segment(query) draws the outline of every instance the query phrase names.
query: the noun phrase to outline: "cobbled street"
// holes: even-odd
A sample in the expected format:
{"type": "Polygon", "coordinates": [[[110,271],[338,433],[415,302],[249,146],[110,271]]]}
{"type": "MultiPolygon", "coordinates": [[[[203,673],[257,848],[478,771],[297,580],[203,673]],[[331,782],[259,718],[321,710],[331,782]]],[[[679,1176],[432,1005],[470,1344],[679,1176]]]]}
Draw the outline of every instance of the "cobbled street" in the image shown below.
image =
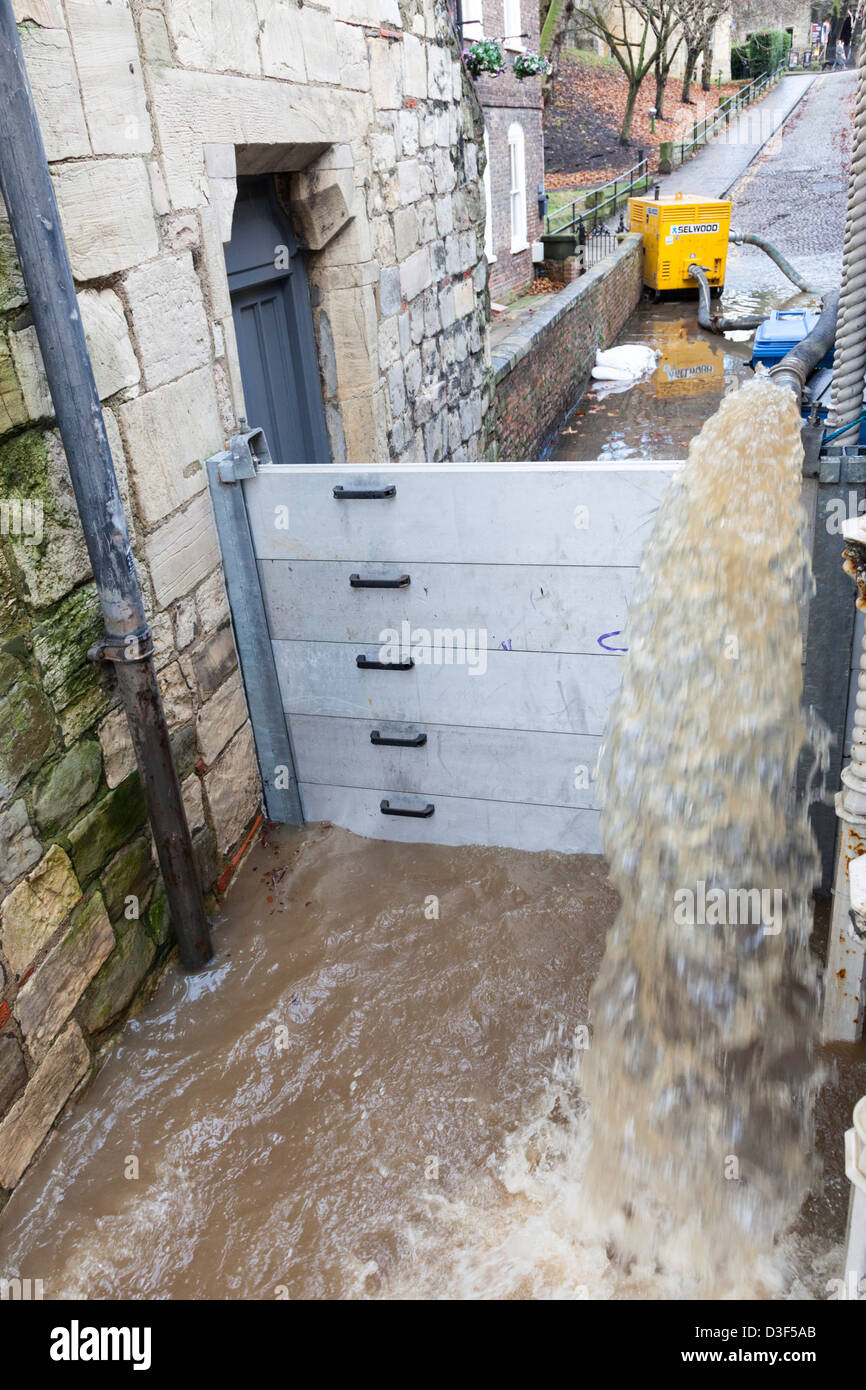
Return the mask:
{"type": "MultiPolygon", "coordinates": [[[[857,74],[853,71],[819,76],[778,133],[774,135],[732,190],[733,210],[732,225],[739,230],[758,233],[780,249],[816,289],[823,290],[839,284],[847,197],[847,176],[850,165],[852,116],[857,74]]],[[[755,247],[732,247],[729,255],[727,286],[734,291],[755,287],[756,281],[770,287],[789,285],[775,265],[755,247]]]]}

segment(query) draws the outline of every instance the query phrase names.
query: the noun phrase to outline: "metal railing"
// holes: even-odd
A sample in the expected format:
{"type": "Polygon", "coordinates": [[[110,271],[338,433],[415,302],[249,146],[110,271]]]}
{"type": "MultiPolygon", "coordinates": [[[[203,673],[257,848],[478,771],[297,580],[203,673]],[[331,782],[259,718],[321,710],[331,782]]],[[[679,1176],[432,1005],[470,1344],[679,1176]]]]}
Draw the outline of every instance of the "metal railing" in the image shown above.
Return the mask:
{"type": "Polygon", "coordinates": [[[600,224],[588,230],[582,216],[578,215],[577,222],[571,230],[573,243],[570,258],[577,261],[576,273],[573,269],[567,278],[572,280],[575,275],[581,276],[593,267],[613,254],[617,248],[618,240],[617,235],[600,224]]]}
{"type": "Polygon", "coordinates": [[[640,149],[638,163],[594,190],[590,190],[546,217],[546,234],[564,233],[572,230],[585,220],[590,219],[593,230],[607,217],[612,215],[623,202],[635,192],[643,192],[650,184],[649,161],[640,149]]]}
{"type": "MultiPolygon", "coordinates": [[[[649,164],[643,150],[639,150],[638,163],[594,190],[589,190],[546,217],[545,234],[565,233],[575,228],[581,219],[590,220],[593,230],[633,194],[645,191],[651,184],[649,164]]],[[[693,125],[691,139],[674,142],[674,149],[679,151],[681,164],[690,153],[713,138],[723,126],[727,126],[735,115],[765,94],[787,70],[787,58],[780,65],[758,77],[723,102],[708,116],[693,125]]]]}
{"type": "Polygon", "coordinates": [[[722,126],[728,126],[733,116],[763,96],[787,69],[787,59],[774,69],[754,79],[734,95],[725,99],[714,111],[700,122],[694,122],[691,139],[676,142],[674,148],[679,148],[680,164],[698,147],[705,144],[718,133],[722,126]]]}
{"type": "Polygon", "coordinates": [[[613,253],[617,246],[617,236],[602,225],[596,225],[587,233],[582,219],[580,219],[577,232],[578,252],[581,258],[582,270],[587,270],[613,253]]]}

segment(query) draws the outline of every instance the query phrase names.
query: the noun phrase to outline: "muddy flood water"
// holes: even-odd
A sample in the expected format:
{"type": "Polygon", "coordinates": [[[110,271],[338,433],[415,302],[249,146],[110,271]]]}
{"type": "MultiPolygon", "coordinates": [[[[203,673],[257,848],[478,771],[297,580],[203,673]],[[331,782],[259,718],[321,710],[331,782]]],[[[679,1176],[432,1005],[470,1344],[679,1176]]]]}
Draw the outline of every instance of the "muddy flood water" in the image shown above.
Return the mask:
{"type": "MultiPolygon", "coordinates": [[[[103,1070],[9,1202],[0,1235],[0,1268],[44,1281],[45,1298],[225,1298],[402,1297],[672,1298],[688,1295],[689,1285],[650,1266],[623,1263],[593,1219],[580,1185],[585,1152],[572,1080],[576,1038],[618,904],[600,858],[370,842],[333,827],[270,830],[248,857],[216,928],[217,959],[205,973],[187,977],[172,965],[154,998],[125,1027],[103,1070]]],[[[744,1294],[820,1297],[841,1266],[847,1193],[840,1139],[863,1083],[863,1051],[838,1048],[839,1074],[819,1102],[818,1134],[826,1175],[765,1279],[745,1278],[744,1294]]]]}
{"type": "MultiPolygon", "coordinates": [[[[552,446],[550,455],[554,460],[571,461],[590,459],[682,459],[687,455],[689,443],[726,394],[754,376],[748,364],[752,351],[753,333],[738,332],[721,336],[702,329],[698,323],[696,299],[671,299],[654,303],[645,297],[615,340],[617,344],[639,344],[655,348],[660,354],[654,373],[626,389],[608,382],[593,382],[576,404],[552,446]]],[[[820,307],[820,296],[803,294],[790,285],[763,286],[746,284],[726,291],[721,307],[727,316],[769,315],[774,309],[811,311],[820,307]]]]}

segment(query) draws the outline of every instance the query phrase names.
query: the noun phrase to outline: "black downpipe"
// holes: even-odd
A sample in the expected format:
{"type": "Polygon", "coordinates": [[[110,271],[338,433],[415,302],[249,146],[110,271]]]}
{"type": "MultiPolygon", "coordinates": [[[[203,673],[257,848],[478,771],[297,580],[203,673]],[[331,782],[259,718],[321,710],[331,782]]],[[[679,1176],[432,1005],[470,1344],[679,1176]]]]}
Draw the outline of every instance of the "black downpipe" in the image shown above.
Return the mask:
{"type": "Polygon", "coordinates": [[[128,719],[175,932],[185,968],[198,970],[213,954],[186,817],[153,662],[153,643],[133,562],[127,525],[77,302],[74,283],[11,1],[0,0],[0,182],[20,263],[105,622],[105,637],[89,655],[112,662],[128,719]]]}
{"type": "Polygon", "coordinates": [[[788,386],[795,392],[799,404],[802,400],[803,390],[808,379],[834,344],[839,303],[839,291],[832,291],[824,297],[821,313],[815,326],[807,336],[800,342],[779,362],[770,369],[770,375],[778,384],[788,386]]]}

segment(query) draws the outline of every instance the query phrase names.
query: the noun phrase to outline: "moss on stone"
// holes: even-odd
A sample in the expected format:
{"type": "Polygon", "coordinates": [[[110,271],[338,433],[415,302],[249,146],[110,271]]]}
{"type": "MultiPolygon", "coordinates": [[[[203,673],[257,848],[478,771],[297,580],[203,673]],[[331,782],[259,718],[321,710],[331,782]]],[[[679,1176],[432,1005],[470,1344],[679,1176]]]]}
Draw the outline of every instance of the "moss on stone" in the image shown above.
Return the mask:
{"type": "Polygon", "coordinates": [[[80,881],[84,883],[100,870],[112,854],[134,836],[146,818],[145,800],[140,780],[137,771],[132,773],[116,788],[105,797],[70,830],[68,838],[72,860],[80,881]]]}
{"type": "Polygon", "coordinates": [[[117,931],[118,943],[113,953],[86,990],[82,1000],[79,1015],[84,1026],[89,1033],[98,1033],[114,1022],[130,1003],[148,972],[156,954],[156,946],[140,921],[132,921],[120,925],[117,931]]]}
{"type": "Polygon", "coordinates": [[[27,630],[28,625],[14,566],[7,553],[9,546],[8,540],[0,537],[0,645],[7,650],[11,650],[11,643],[27,630]]]}
{"type": "Polygon", "coordinates": [[[168,941],[170,928],[170,917],[167,899],[164,891],[160,885],[159,890],[155,891],[147,916],[147,926],[152,938],[157,946],[162,946],[168,941]]]}
{"type": "Polygon", "coordinates": [[[11,794],[21,779],[40,764],[49,753],[54,743],[55,733],[52,713],[41,688],[27,667],[8,653],[0,653],[0,802],[11,794]]]}
{"type": "Polygon", "coordinates": [[[142,905],[146,900],[156,873],[151,854],[150,843],[146,836],[141,836],[120,850],[104,868],[100,881],[109,916],[113,920],[123,915],[129,897],[135,896],[142,905]]]}
{"type": "Polygon", "coordinates": [[[53,505],[53,492],[45,432],[40,429],[33,429],[3,440],[0,444],[0,496],[6,498],[41,499],[46,516],[50,515],[53,505]]]}
{"type": "Polygon", "coordinates": [[[64,827],[96,793],[101,778],[102,760],[99,745],[94,739],[81,741],[66,752],[62,758],[40,774],[34,786],[34,810],[37,823],[46,834],[52,834],[64,827]]]}
{"type": "Polygon", "coordinates": [[[34,650],[43,674],[43,680],[66,737],[76,738],[106,712],[112,702],[107,678],[87,657],[88,648],[101,637],[104,625],[95,586],[88,583],[62,599],[33,630],[34,650]]]}

